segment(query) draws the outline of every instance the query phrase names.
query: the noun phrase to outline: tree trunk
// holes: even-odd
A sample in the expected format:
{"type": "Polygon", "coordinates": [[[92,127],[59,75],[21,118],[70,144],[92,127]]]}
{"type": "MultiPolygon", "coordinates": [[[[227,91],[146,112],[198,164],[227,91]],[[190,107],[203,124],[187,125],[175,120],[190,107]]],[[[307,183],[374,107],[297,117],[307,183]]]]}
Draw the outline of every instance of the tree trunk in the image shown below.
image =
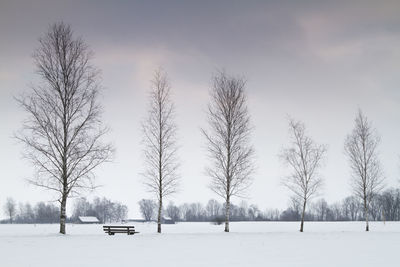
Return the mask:
{"type": "Polygon", "coordinates": [[[161,216],[162,210],[162,199],[160,198],[159,202],[158,215],[157,224],[158,224],[157,228],[157,232],[160,233],[161,233],[161,226],[162,214],[161,216]]]}
{"type": "Polygon", "coordinates": [[[65,227],[66,219],[66,207],[67,197],[65,196],[62,197],[60,212],[60,233],[62,234],[66,234],[66,225],[65,227]]]}
{"type": "Polygon", "coordinates": [[[366,231],[369,231],[369,224],[368,207],[366,198],[364,198],[364,214],[366,222],[366,231]]]}
{"type": "Polygon", "coordinates": [[[306,200],[304,200],[302,212],[301,219],[300,232],[303,232],[304,224],[304,218],[306,206],[306,200]]]}
{"type": "Polygon", "coordinates": [[[223,231],[228,232],[229,232],[229,223],[230,207],[230,201],[229,196],[226,201],[225,218],[225,230],[223,231]]]}

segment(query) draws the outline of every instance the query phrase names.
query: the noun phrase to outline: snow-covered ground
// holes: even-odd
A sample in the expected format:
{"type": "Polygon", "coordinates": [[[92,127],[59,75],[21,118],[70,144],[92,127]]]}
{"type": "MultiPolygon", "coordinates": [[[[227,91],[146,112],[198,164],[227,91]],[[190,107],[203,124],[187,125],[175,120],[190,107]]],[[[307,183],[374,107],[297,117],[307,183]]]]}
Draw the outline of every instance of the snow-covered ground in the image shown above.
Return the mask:
{"type": "Polygon", "coordinates": [[[163,225],[163,234],[155,234],[156,224],[135,223],[136,229],[142,233],[133,236],[123,235],[109,236],[102,232],[102,225],[67,225],[68,234],[64,236],[57,234],[58,225],[0,225],[0,266],[8,267],[17,266],[38,266],[42,267],[83,266],[163,266],[231,266],[306,266],[310,267],[319,266],[400,266],[399,254],[400,242],[400,223],[394,222],[382,223],[372,222],[370,233],[364,232],[364,222],[305,222],[305,233],[298,232],[299,222],[237,222],[231,224],[231,233],[224,233],[222,225],[218,226],[207,223],[181,223],[174,225],[163,225]]]}

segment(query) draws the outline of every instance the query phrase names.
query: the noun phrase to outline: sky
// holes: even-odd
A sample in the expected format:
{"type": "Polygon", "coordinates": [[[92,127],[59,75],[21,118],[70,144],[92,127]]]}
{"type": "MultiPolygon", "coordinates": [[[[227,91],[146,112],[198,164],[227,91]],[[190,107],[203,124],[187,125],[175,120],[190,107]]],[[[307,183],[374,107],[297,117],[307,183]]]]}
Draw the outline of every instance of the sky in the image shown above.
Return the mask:
{"type": "MultiPolygon", "coordinates": [[[[254,181],[245,200],[258,205],[260,209],[272,208],[285,209],[291,193],[280,183],[287,170],[277,155],[289,141],[287,119],[288,115],[304,122],[309,135],[318,143],[327,144],[328,152],[321,173],[326,182],[319,196],[331,203],[341,200],[352,193],[349,182],[351,174],[344,152],[344,139],[352,130],[357,110],[362,109],[382,138],[378,153],[383,165],[387,187],[399,187],[400,169],[400,74],[400,1],[267,1],[40,1],[0,0],[0,209],[8,196],[20,202],[52,201],[55,197],[51,193],[28,184],[25,180],[32,176],[33,167],[22,158],[23,146],[11,137],[19,129],[26,115],[17,104],[13,97],[30,90],[30,85],[38,81],[31,54],[38,46],[38,38],[46,32],[50,24],[62,21],[70,25],[76,36],[81,36],[94,52],[93,64],[101,70],[103,91],[100,99],[105,109],[103,120],[112,130],[106,138],[117,148],[113,162],[102,165],[96,170],[97,182],[100,186],[95,192],[85,193],[84,197],[104,196],[128,205],[130,217],[139,217],[138,200],[145,198],[154,198],[145,188],[140,173],[143,169],[141,122],[146,117],[148,91],[154,70],[160,66],[169,74],[176,111],[176,123],[178,127],[181,185],[179,193],[166,200],[181,204],[185,202],[205,202],[212,198],[222,201],[208,187],[210,181],[204,170],[207,164],[205,140],[199,129],[207,127],[206,113],[212,74],[222,69],[230,74],[247,77],[246,91],[253,130],[251,141],[256,152],[254,181]]],[[[73,200],[67,204],[70,212],[73,200]]],[[[234,199],[234,203],[239,203],[242,199],[234,199]]]]}

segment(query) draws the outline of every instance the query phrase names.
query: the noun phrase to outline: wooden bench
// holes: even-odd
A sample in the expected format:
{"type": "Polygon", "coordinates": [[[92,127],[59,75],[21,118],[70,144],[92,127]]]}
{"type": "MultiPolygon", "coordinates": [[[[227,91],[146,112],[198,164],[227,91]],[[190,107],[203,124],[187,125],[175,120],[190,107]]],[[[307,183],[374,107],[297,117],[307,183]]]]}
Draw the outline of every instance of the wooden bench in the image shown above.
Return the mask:
{"type": "Polygon", "coordinates": [[[125,233],[129,235],[132,235],[140,232],[135,231],[135,227],[133,226],[103,226],[103,228],[104,232],[110,234],[108,235],[113,235],[116,233],[125,233]]]}

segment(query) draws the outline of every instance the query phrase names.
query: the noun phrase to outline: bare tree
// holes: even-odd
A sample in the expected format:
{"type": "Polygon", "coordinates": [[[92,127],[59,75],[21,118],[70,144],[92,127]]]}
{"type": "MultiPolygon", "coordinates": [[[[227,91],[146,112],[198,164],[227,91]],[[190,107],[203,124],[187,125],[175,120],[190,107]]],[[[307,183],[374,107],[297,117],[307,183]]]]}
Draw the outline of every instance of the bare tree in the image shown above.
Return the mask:
{"type": "Polygon", "coordinates": [[[369,231],[369,210],[370,204],[373,198],[383,188],[383,175],[381,165],[378,157],[378,153],[377,149],[380,142],[380,138],[375,129],[373,129],[370,122],[359,109],[355,122],[355,126],[351,134],[348,135],[345,141],[345,152],[348,157],[352,174],[352,187],[356,196],[362,200],[364,215],[366,223],[366,231],[369,231]]]}
{"type": "Polygon", "coordinates": [[[250,120],[245,92],[245,80],[242,78],[229,77],[225,72],[221,72],[212,78],[211,102],[208,107],[208,118],[209,130],[202,130],[207,142],[208,156],[212,165],[206,168],[206,172],[211,178],[210,189],[225,200],[225,232],[229,232],[229,220],[231,200],[233,196],[243,196],[243,194],[250,185],[252,181],[251,176],[253,172],[253,158],[254,152],[253,147],[249,144],[251,131],[250,120]]]}
{"type": "Polygon", "coordinates": [[[180,219],[180,211],[178,207],[174,205],[174,203],[173,202],[169,202],[168,207],[167,205],[166,212],[167,216],[169,216],[172,220],[176,222],[177,221],[180,219]]]}
{"type": "Polygon", "coordinates": [[[348,220],[354,221],[358,219],[358,215],[360,210],[360,204],[358,200],[358,199],[353,196],[348,196],[350,197],[346,197],[343,201],[343,207],[345,215],[350,219],[348,220]]]}
{"type": "Polygon", "coordinates": [[[248,216],[249,220],[252,220],[253,221],[257,219],[257,217],[261,215],[261,213],[259,209],[256,204],[251,204],[249,208],[248,209],[248,216]]]}
{"type": "Polygon", "coordinates": [[[320,221],[322,221],[326,220],[327,213],[328,209],[329,209],[328,204],[324,198],[320,199],[314,203],[313,207],[315,211],[316,219],[320,221]]]}
{"type": "Polygon", "coordinates": [[[51,190],[56,193],[56,197],[60,204],[60,233],[65,234],[66,209],[67,199],[71,196],[79,194],[82,189],[94,189],[94,177],[93,170],[102,163],[110,159],[113,150],[111,145],[102,143],[102,137],[107,133],[108,129],[102,126],[101,119],[102,107],[98,104],[99,87],[99,71],[90,64],[92,53],[81,38],[74,38],[71,28],[63,23],[50,25],[48,33],[40,39],[40,46],[33,55],[41,83],[32,87],[32,92],[17,99],[21,106],[29,115],[21,130],[16,136],[26,147],[24,154],[34,165],[36,169],[36,177],[30,180],[31,184],[51,190]]]}
{"type": "Polygon", "coordinates": [[[291,141],[290,147],[283,149],[280,157],[291,169],[291,174],[283,179],[283,184],[294,193],[294,197],[301,203],[301,219],[300,232],[303,232],[304,226],[304,217],[307,203],[310,198],[317,193],[322,184],[322,179],[317,171],[321,166],[322,161],[327,149],[325,145],[317,145],[310,137],[306,135],[305,129],[305,125],[301,122],[290,119],[289,122],[289,130],[291,141]]]}
{"type": "Polygon", "coordinates": [[[150,101],[148,114],[148,118],[143,122],[142,126],[144,138],[143,141],[145,145],[144,154],[146,169],[143,175],[145,179],[144,183],[148,190],[156,195],[158,201],[157,232],[161,234],[161,227],[163,203],[164,198],[172,194],[177,192],[179,180],[179,176],[177,170],[179,166],[177,155],[176,132],[177,128],[174,121],[174,106],[171,99],[170,92],[170,85],[166,73],[160,69],[155,72],[149,96],[150,101]]]}
{"type": "Polygon", "coordinates": [[[217,201],[214,199],[210,199],[207,204],[206,207],[207,216],[211,219],[215,219],[216,217],[220,215],[221,208],[221,204],[217,201]]]}
{"type": "Polygon", "coordinates": [[[16,214],[16,203],[14,199],[10,197],[8,199],[7,197],[6,203],[4,205],[4,212],[9,218],[9,222],[12,223],[14,218],[16,214]]]}
{"type": "Polygon", "coordinates": [[[155,201],[148,199],[142,199],[139,203],[140,211],[145,221],[151,221],[154,217],[155,209],[157,205],[155,202],[155,201]]]}

